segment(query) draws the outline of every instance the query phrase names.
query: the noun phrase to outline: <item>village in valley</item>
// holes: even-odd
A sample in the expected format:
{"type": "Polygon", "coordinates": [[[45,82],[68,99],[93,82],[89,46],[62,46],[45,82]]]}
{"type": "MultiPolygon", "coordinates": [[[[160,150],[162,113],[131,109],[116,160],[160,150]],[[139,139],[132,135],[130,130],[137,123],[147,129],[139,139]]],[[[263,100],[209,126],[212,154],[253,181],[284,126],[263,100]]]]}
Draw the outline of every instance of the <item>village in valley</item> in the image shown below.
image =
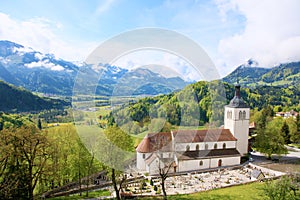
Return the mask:
{"type": "Polygon", "coordinates": [[[96,0],[83,1],[63,0],[16,0],[12,1],[1,1],[0,12],[0,200],[98,200],[102,199],[185,200],[208,199],[213,200],[300,200],[300,22],[300,0],[273,1],[269,0],[96,0]]]}
{"type": "MultiPolygon", "coordinates": [[[[87,186],[83,184],[79,189],[78,184],[68,185],[55,189],[44,194],[45,197],[50,197],[70,195],[75,195],[79,192],[88,190],[93,191],[102,190],[106,190],[110,191],[110,195],[102,198],[116,198],[117,194],[124,198],[149,198],[154,196],[167,198],[167,196],[191,194],[217,189],[270,181],[275,180],[279,180],[286,176],[296,177],[299,172],[300,149],[296,147],[288,146],[288,151],[276,153],[271,158],[267,158],[266,153],[261,153],[255,150],[254,140],[257,135],[256,125],[255,121],[250,123],[250,108],[241,96],[241,87],[238,83],[234,89],[234,96],[224,108],[224,124],[218,128],[198,129],[180,129],[154,133],[148,133],[142,138],[135,148],[135,156],[119,175],[117,183],[118,185],[119,194],[116,193],[108,173],[105,170],[85,178],[84,182],[89,180],[91,184],[87,186]]],[[[286,119],[289,118],[296,120],[299,114],[293,110],[289,112],[279,112],[274,114],[274,118],[286,119]]]]}

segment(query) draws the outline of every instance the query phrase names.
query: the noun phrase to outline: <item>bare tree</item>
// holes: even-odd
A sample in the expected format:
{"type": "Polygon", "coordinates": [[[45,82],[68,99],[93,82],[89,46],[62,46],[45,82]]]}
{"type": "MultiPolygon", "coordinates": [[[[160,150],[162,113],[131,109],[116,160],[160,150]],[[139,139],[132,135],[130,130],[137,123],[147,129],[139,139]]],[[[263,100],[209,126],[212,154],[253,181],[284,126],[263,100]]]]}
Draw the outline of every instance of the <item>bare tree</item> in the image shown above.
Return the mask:
{"type": "Polygon", "coordinates": [[[156,156],[157,162],[157,166],[158,174],[160,177],[161,181],[161,185],[164,199],[166,200],[167,199],[167,195],[165,185],[165,181],[169,175],[170,172],[173,166],[174,168],[176,165],[174,157],[173,148],[171,137],[171,133],[158,133],[154,136],[155,138],[155,143],[154,150],[155,148],[154,156],[156,156]]]}

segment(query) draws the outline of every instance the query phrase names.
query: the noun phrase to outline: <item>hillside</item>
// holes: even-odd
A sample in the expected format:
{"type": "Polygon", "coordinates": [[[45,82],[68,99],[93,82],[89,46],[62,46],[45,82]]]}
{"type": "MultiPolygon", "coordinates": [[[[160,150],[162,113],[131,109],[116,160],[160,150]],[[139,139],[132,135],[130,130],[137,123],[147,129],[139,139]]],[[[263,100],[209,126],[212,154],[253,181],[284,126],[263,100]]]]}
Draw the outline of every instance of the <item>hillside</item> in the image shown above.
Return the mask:
{"type": "Polygon", "coordinates": [[[281,86],[286,87],[292,85],[299,87],[300,83],[300,62],[294,62],[281,64],[272,68],[266,68],[258,67],[258,63],[254,61],[250,60],[245,64],[241,65],[231,73],[222,79],[223,81],[231,84],[235,84],[238,77],[240,85],[253,88],[257,86],[281,86]]]}
{"type": "Polygon", "coordinates": [[[39,111],[47,109],[61,109],[65,106],[66,106],[70,105],[64,101],[55,99],[46,98],[42,98],[33,94],[30,92],[24,89],[18,88],[14,86],[8,84],[2,81],[0,81],[0,111],[9,112],[26,112],[39,111]]]}
{"type": "MultiPolygon", "coordinates": [[[[186,86],[183,90],[166,95],[157,96],[152,98],[148,97],[140,100],[136,103],[127,105],[113,111],[108,118],[110,122],[115,121],[120,126],[129,132],[135,134],[145,131],[150,122],[151,123],[150,127],[156,129],[159,124],[164,124],[164,120],[168,122],[172,125],[189,126],[203,125],[208,122],[212,123],[216,126],[222,125],[224,116],[224,107],[234,97],[234,85],[219,81],[207,82],[202,81],[186,86]]],[[[268,105],[273,106],[280,106],[284,108],[299,110],[300,94],[299,88],[292,86],[286,88],[275,86],[258,86],[257,88],[253,89],[242,87],[241,90],[241,95],[245,102],[249,105],[252,110],[255,108],[259,109],[259,110],[268,105]]]]}

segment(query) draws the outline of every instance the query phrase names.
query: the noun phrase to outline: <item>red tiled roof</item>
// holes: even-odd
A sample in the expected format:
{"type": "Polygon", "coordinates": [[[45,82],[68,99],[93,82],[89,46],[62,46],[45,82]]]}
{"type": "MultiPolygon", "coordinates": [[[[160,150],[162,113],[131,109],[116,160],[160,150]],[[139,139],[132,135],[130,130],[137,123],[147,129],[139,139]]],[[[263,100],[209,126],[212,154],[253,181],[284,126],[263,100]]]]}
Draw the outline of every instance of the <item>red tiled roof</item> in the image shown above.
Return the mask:
{"type": "Polygon", "coordinates": [[[256,128],[256,124],[257,123],[253,122],[249,124],[249,129],[255,129],[256,128]]]}
{"type": "Polygon", "coordinates": [[[237,141],[237,140],[232,134],[229,129],[210,129],[206,130],[183,130],[173,131],[174,137],[176,143],[189,143],[208,142],[227,141],[237,141]]]}
{"type": "Polygon", "coordinates": [[[172,137],[170,132],[163,132],[159,133],[150,133],[147,135],[145,137],[141,142],[136,149],[138,151],[136,152],[144,153],[148,153],[153,152],[158,150],[167,151],[171,151],[172,137]]]}

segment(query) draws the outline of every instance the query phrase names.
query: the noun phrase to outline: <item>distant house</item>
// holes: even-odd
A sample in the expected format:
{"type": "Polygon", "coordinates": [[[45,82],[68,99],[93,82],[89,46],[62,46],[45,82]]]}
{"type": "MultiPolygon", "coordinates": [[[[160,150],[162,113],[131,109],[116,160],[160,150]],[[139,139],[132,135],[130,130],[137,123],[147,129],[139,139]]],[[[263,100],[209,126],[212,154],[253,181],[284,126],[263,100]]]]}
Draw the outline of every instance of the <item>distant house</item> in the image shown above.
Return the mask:
{"type": "Polygon", "coordinates": [[[299,113],[293,110],[286,112],[278,112],[276,113],[276,117],[280,117],[287,118],[291,117],[296,118],[299,113]]]}
{"type": "Polygon", "coordinates": [[[137,155],[137,169],[142,172],[147,172],[151,174],[156,174],[160,168],[169,167],[171,172],[182,172],[213,168],[236,165],[240,164],[241,156],[248,153],[248,144],[249,124],[250,108],[245,104],[240,95],[240,87],[238,84],[235,89],[235,95],[229,105],[225,106],[224,128],[220,129],[196,130],[178,130],[169,132],[153,133],[147,134],[136,149],[137,155]]]}
{"type": "Polygon", "coordinates": [[[265,177],[265,176],[261,170],[254,169],[251,173],[251,178],[253,178],[259,180],[266,178],[265,177]]]}

